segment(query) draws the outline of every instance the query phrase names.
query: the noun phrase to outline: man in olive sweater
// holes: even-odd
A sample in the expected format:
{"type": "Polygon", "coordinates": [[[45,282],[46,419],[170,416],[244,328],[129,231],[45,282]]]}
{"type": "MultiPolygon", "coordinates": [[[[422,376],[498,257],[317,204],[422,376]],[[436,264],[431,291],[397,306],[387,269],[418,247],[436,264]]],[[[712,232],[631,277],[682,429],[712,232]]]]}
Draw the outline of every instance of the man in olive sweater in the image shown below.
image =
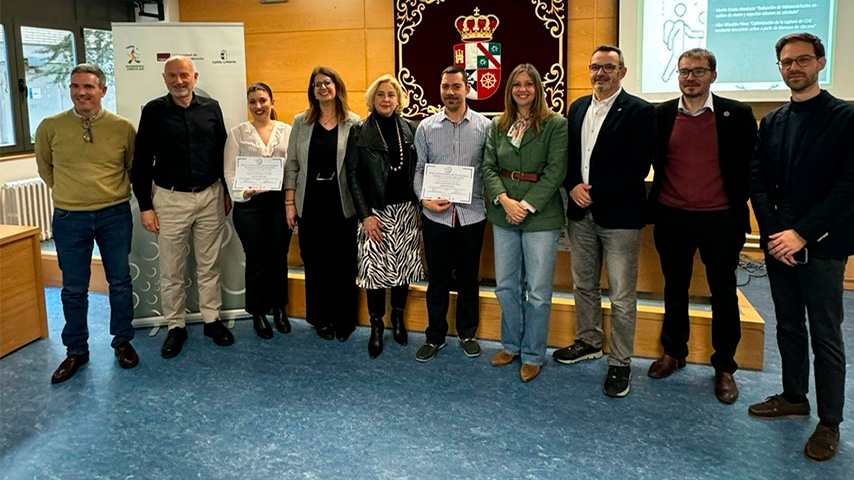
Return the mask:
{"type": "Polygon", "coordinates": [[[52,190],[54,204],[53,227],[58,258],[63,278],[61,297],[66,322],[61,336],[68,355],[52,376],[52,383],[61,383],[71,378],[89,360],[87,319],[89,282],[93,243],[97,241],[108,283],[111,312],[110,332],[114,337],[111,344],[122,368],[132,368],[138,364],[138,357],[130,342],[134,338],[132,288],[128,257],[132,236],[130,175],[136,132],[129,121],[103,109],[101,102],[107,90],[105,74],[97,65],[81,64],[72,69],[70,88],[74,108],[45,119],[37,129],[35,151],[40,176],[52,190]]]}

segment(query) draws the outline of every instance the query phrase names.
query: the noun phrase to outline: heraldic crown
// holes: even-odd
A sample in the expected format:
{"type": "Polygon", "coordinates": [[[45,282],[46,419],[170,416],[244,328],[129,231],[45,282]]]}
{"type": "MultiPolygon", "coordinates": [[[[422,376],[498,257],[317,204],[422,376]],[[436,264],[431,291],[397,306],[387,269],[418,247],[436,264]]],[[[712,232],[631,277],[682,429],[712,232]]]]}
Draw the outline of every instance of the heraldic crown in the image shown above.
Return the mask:
{"type": "Polygon", "coordinates": [[[463,42],[490,42],[499,23],[498,17],[492,14],[484,15],[479,14],[479,8],[474,8],[474,15],[464,16],[459,16],[455,21],[456,28],[460,34],[463,42]]]}

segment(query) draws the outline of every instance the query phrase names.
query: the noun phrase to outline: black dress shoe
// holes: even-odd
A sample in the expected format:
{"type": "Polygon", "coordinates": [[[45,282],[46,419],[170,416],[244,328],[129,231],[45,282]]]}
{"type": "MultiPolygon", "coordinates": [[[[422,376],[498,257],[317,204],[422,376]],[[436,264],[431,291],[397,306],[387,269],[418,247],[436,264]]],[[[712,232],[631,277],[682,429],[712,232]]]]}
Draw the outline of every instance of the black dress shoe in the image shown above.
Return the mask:
{"type": "Polygon", "coordinates": [[[291,332],[291,325],[284,309],[278,308],[273,308],[273,317],[276,328],[279,332],[283,334],[287,334],[291,332]]]}
{"type": "Polygon", "coordinates": [[[258,336],[263,339],[269,339],[273,338],[274,334],[272,329],[270,325],[267,320],[265,315],[253,315],[253,326],[258,336]]]}
{"type": "Polygon", "coordinates": [[[331,340],[335,337],[334,328],[330,325],[322,327],[316,327],[316,331],[318,336],[326,340],[331,340]]]}
{"type": "Polygon", "coordinates": [[[369,357],[373,359],[377,357],[382,353],[383,347],[383,341],[384,323],[382,318],[371,317],[370,321],[371,325],[371,332],[368,347],[369,357]]]}
{"type": "Polygon", "coordinates": [[[166,340],[165,340],[161,350],[161,356],[164,358],[172,358],[180,354],[184,343],[187,338],[186,328],[180,327],[169,329],[166,340]]]}
{"type": "Polygon", "coordinates": [[[64,361],[60,365],[53,374],[51,378],[51,383],[56,384],[64,382],[73,377],[79,368],[88,363],[89,357],[89,353],[78,355],[68,355],[64,361]]]}
{"type": "Polygon", "coordinates": [[[123,342],[115,347],[115,354],[118,358],[118,362],[121,367],[127,369],[135,367],[139,361],[139,357],[130,342],[123,342]]]}
{"type": "Polygon", "coordinates": [[[210,323],[205,323],[204,328],[204,335],[213,339],[214,343],[219,346],[228,346],[234,344],[234,337],[225,325],[220,320],[216,320],[210,323]]]}
{"type": "Polygon", "coordinates": [[[341,331],[335,333],[335,335],[336,339],[340,342],[346,342],[349,338],[351,334],[355,329],[355,328],[345,331],[341,332],[341,331]]]}
{"type": "Polygon", "coordinates": [[[404,319],[404,310],[392,307],[390,318],[392,326],[394,340],[401,345],[407,345],[408,341],[408,337],[404,319]]]}

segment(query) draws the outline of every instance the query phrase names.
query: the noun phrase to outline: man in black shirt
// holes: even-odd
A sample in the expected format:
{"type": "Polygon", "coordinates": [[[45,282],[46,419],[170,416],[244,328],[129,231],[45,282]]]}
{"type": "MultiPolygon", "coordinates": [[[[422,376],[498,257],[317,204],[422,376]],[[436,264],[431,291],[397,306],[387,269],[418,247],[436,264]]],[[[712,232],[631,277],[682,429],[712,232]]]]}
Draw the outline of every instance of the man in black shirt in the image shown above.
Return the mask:
{"type": "Polygon", "coordinates": [[[784,81],[791,90],[791,102],[769,113],[761,122],[750,175],[751,200],[759,225],[777,321],[777,339],[782,361],[783,392],[750,406],[749,413],[758,419],[810,415],[810,407],[807,397],[809,382],[809,346],[812,345],[819,424],[804,448],[805,456],[816,461],[827,461],[837,453],[839,442],[839,424],[842,420],[846,363],[841,326],[843,319],[843,276],[848,255],[854,254],[854,107],[820,89],[818,79],[826,64],[825,50],[820,39],[808,33],[786,35],[778,41],[776,48],[778,63],[784,81]]]}
{"type": "Polygon", "coordinates": [[[169,93],[148,103],[142,110],[132,172],[133,189],[139,203],[142,226],[147,230],[158,235],[161,301],[164,318],[169,321],[169,333],[160,352],[165,359],[179,354],[187,337],[185,325],[185,278],[190,236],[193,235],[199,294],[199,306],[205,324],[203,332],[221,346],[232,345],[233,334],[218,320],[221,306],[220,273],[217,262],[223,239],[224,219],[231,207],[223,176],[223,152],[227,134],[218,101],[198,96],[192,91],[199,77],[190,58],[175,55],[166,62],[163,76],[169,93]]]}

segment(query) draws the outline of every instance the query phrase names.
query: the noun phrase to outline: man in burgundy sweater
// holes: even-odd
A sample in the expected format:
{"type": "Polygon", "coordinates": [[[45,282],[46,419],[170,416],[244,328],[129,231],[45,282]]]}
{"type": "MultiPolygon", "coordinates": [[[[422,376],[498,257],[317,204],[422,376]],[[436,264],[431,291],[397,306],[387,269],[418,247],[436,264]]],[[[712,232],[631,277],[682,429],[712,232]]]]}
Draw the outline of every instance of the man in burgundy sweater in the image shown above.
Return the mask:
{"type": "Polygon", "coordinates": [[[749,165],[756,137],[757,125],[750,106],[710,94],[710,86],[717,78],[715,55],[707,49],[691,49],[679,56],[679,85],[682,97],[661,104],[657,107],[658,137],[654,168],[654,179],[649,199],[650,222],[655,224],[654,237],[665,280],[665,314],[661,338],[664,354],[651,365],[648,373],[651,378],[665,378],[684,366],[688,352],[689,324],[688,305],[694,255],[699,248],[711,293],[713,354],[710,361],[715,369],[715,395],[721,402],[732,404],[738,399],[738,389],[732,374],[738,369],[734,357],[740,338],[740,320],[737,293],[736,271],[746,232],[750,232],[749,210],[747,206],[749,165]]]}

